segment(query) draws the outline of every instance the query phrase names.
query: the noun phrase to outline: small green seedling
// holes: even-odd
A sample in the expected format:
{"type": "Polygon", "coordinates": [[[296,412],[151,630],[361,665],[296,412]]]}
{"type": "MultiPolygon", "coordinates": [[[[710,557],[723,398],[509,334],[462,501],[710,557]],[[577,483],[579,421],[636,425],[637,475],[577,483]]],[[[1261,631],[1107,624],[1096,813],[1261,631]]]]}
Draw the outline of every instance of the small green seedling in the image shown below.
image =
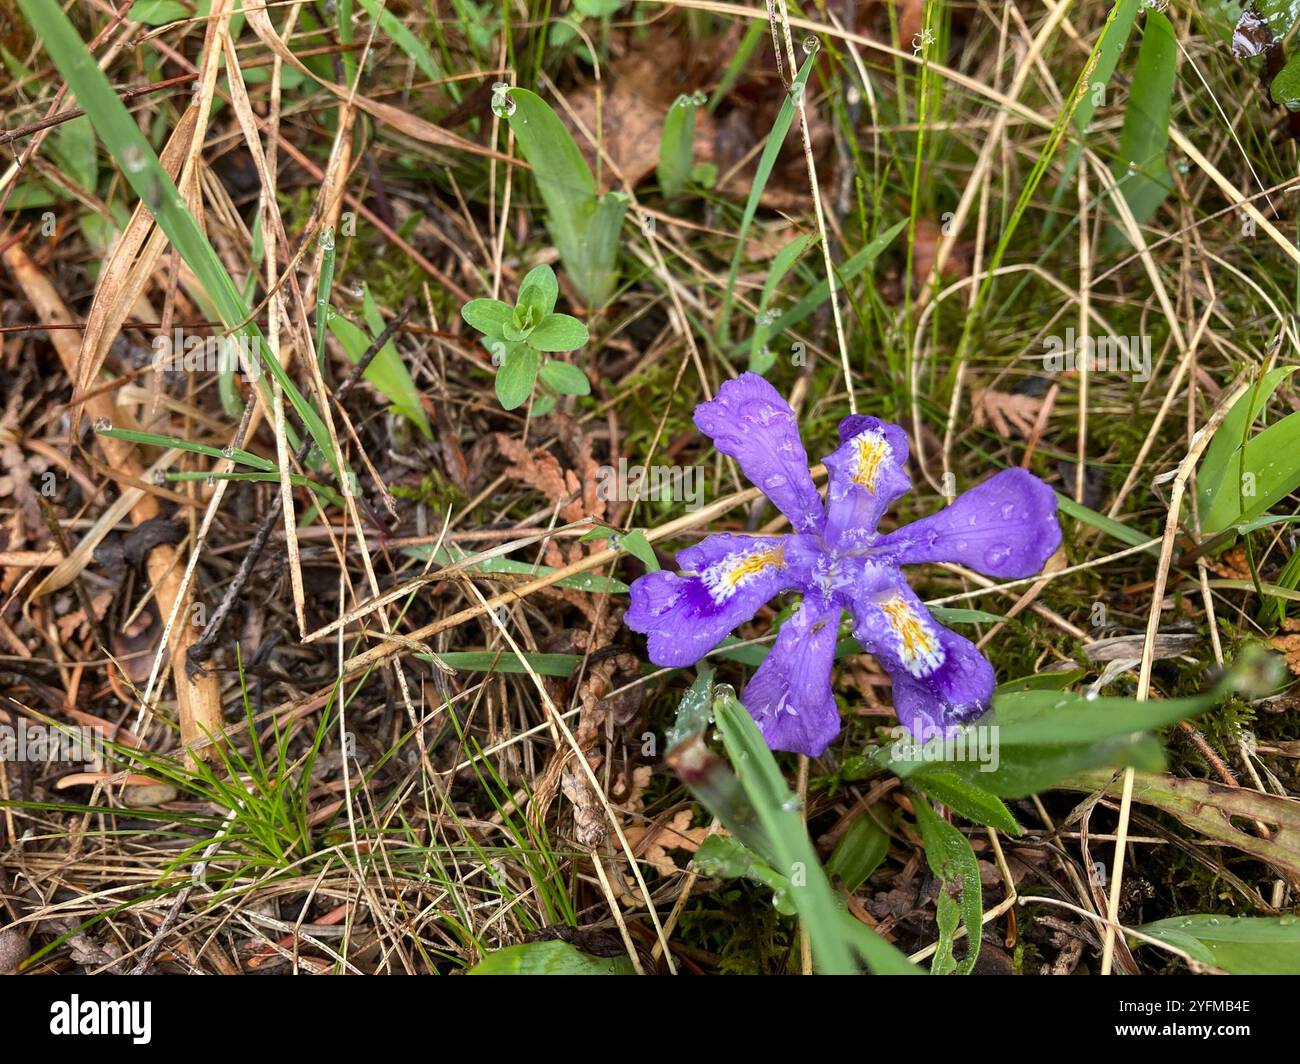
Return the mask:
{"type": "Polygon", "coordinates": [[[460,311],[465,322],[484,335],[484,344],[492,354],[493,364],[499,368],[496,377],[496,394],[504,409],[515,409],[529,399],[539,376],[545,391],[533,404],[533,414],[540,416],[553,409],[557,395],[587,395],[591,386],[581,370],[567,363],[542,358],[543,353],[575,351],[588,343],[589,335],[584,324],[573,316],[553,312],[558,296],[558,283],[550,265],[539,265],[526,275],[520,287],[517,303],[514,307],[499,299],[474,299],[460,311]]]}

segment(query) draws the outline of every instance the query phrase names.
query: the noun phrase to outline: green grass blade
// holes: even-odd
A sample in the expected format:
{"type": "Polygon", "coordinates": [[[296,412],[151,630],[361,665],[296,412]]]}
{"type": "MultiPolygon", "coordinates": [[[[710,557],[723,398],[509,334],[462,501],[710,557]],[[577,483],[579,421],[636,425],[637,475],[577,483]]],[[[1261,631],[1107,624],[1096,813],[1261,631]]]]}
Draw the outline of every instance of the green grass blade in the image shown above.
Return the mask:
{"type": "Polygon", "coordinates": [[[1167,16],[1158,11],[1148,10],[1144,34],[1139,50],[1136,72],[1126,105],[1120,152],[1116,173],[1123,195],[1139,225],[1147,223],[1172,189],[1168,160],[1168,132],[1176,74],[1178,47],[1173,28],[1167,16]]]}
{"type": "Polygon", "coordinates": [[[612,192],[600,197],[590,168],[570,133],[547,103],[530,90],[515,88],[507,94],[513,109],[508,112],[508,122],[530,167],[547,210],[547,224],[572,282],[589,307],[600,305],[612,294],[617,278],[617,257],[619,237],[628,199],[624,193],[612,192]]]}
{"type": "Polygon", "coordinates": [[[859,969],[845,940],[842,909],[819,862],[796,801],[752,718],[729,688],[720,688],[714,703],[714,715],[728,753],[774,855],[773,867],[790,881],[790,898],[809,934],[816,968],[824,974],[851,974],[859,969]]]}
{"type": "Polygon", "coordinates": [[[723,295],[723,302],[719,318],[719,338],[725,347],[729,336],[729,319],[734,289],[744,248],[747,232],[757,211],[760,200],[797,111],[797,100],[804,90],[818,53],[815,51],[806,58],[797,73],[783,102],[760,158],[736,238],[736,243],[723,295]]]}
{"type": "Polygon", "coordinates": [[[663,124],[660,141],[657,175],[662,195],[670,199],[678,197],[687,190],[694,154],[694,142],[697,102],[690,96],[681,94],[670,107],[663,124]]]}
{"type": "Polygon", "coordinates": [[[226,325],[256,342],[263,366],[275,377],[318,448],[334,465],[333,452],[326,426],[270,351],[256,323],[239,324],[249,317],[250,309],[154,151],[55,0],[20,0],[20,5],[53,62],[78,99],[103,143],[120,167],[124,176],[193,273],[226,325]]]}

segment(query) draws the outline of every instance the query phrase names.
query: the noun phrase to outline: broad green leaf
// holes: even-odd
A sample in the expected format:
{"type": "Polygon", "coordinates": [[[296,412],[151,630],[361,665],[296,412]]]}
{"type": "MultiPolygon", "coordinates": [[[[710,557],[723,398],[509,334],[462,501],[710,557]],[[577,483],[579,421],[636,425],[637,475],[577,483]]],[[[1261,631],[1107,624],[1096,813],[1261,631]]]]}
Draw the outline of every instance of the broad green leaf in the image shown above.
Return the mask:
{"type": "Polygon", "coordinates": [[[1087,90],[1080,99],[1073,118],[1077,130],[1081,133],[1086,132],[1099,103],[1104,101],[1106,91],[1113,76],[1119,58],[1128,40],[1140,6],[1140,0],[1118,0],[1108,20],[1097,51],[1097,59],[1091,73],[1087,90]]]}
{"type": "Polygon", "coordinates": [[[524,278],[520,285],[518,302],[533,306],[538,320],[553,312],[557,301],[559,292],[557,277],[549,264],[542,264],[533,268],[524,278]]]}
{"type": "Polygon", "coordinates": [[[1061,691],[1082,679],[1088,674],[1086,669],[1075,667],[1049,671],[1017,678],[1008,681],[999,686],[996,693],[1005,694],[1033,690],[1048,690],[1061,691]]]}
{"type": "Polygon", "coordinates": [[[1206,451],[1197,474],[1198,499],[1202,534],[1213,535],[1248,517],[1261,513],[1300,484],[1300,455],[1277,452],[1277,448],[1291,446],[1300,436],[1300,422],[1292,414],[1250,439],[1249,432],[1280,384],[1296,370],[1296,366],[1283,366],[1270,371],[1236,402],[1219,426],[1206,451]]]}
{"type": "Polygon", "coordinates": [[[657,173],[661,194],[670,199],[679,196],[687,190],[693,161],[697,102],[692,96],[682,94],[669,108],[662,127],[659,149],[657,173]]]}
{"type": "Polygon", "coordinates": [[[531,347],[520,345],[510,352],[504,363],[497,372],[495,386],[498,399],[505,410],[514,409],[526,402],[532,392],[540,364],[540,354],[531,347]]]}
{"type": "MultiPolygon", "coordinates": [[[[395,390],[391,393],[377,381],[373,382],[403,415],[413,420],[426,438],[432,439],[432,432],[422,405],[419,400],[420,394],[394,344],[390,340],[376,357],[375,362],[382,362],[386,382],[390,376],[395,390]]],[[[376,338],[384,331],[386,324],[368,284],[363,284],[363,315],[372,338],[376,338]]]]}
{"type": "MultiPolygon", "coordinates": [[[[393,409],[414,423],[426,438],[432,439],[432,431],[419,399],[420,394],[413,381],[395,346],[390,340],[370,362],[363,374],[363,378],[376,388],[392,405],[393,409]]],[[[328,318],[328,327],[353,364],[359,363],[375,338],[339,314],[335,313],[328,318]]]]}
{"type": "Polygon", "coordinates": [[[135,0],[126,16],[132,21],[151,26],[160,26],[181,19],[192,17],[192,10],[176,0],[135,0]]]}
{"type": "Polygon", "coordinates": [[[525,342],[533,331],[537,323],[531,308],[523,305],[518,305],[512,310],[511,317],[502,325],[502,332],[505,340],[516,343],[525,342]]]}
{"type": "Polygon", "coordinates": [[[570,315],[558,313],[551,313],[546,316],[532,330],[527,339],[529,346],[543,352],[565,352],[575,350],[585,345],[589,339],[588,331],[583,323],[570,315]]]}
{"type": "Polygon", "coordinates": [[[566,395],[590,395],[590,383],[581,369],[570,364],[552,360],[548,360],[541,365],[540,374],[542,381],[557,392],[566,395]]]}
{"type": "Polygon", "coordinates": [[[84,115],[64,123],[58,127],[50,142],[51,150],[65,175],[83,189],[93,194],[97,185],[97,163],[95,133],[89,118],[84,115]]]}
{"type": "Polygon", "coordinates": [[[1116,176],[1121,191],[1139,225],[1147,223],[1172,189],[1168,160],[1168,131],[1177,68],[1178,48],[1174,31],[1167,15],[1155,10],[1148,10],[1135,73],[1126,104],[1116,176]]]}
{"type": "Polygon", "coordinates": [[[1213,534],[1241,521],[1260,515],[1300,486],[1300,413],[1293,413],[1251,438],[1244,448],[1244,464],[1235,477],[1229,471],[1202,522],[1203,534],[1213,534]]]}
{"type": "Polygon", "coordinates": [[[1070,776],[1100,766],[1130,766],[1147,771],[1159,770],[1163,762],[1160,745],[1146,733],[1196,716],[1219,704],[1232,691],[1249,689],[1260,693],[1275,684],[1275,659],[1268,655],[1245,653],[1212,691],[1182,699],[1141,701],[1119,698],[1091,698],[1079,693],[1038,689],[998,690],[993,696],[993,712],[945,739],[932,739],[917,751],[909,744],[895,743],[880,750],[876,761],[896,774],[919,785],[932,773],[953,773],[1002,798],[1021,798],[1053,786],[1070,776]]]}
{"type": "Polygon", "coordinates": [[[968,839],[956,828],[938,816],[923,797],[913,791],[912,800],[929,867],[942,884],[937,905],[939,943],[932,961],[931,974],[969,974],[977,960],[982,939],[982,890],[977,859],[968,839]],[[968,943],[966,955],[958,965],[953,955],[954,935],[959,919],[966,926],[968,943]],[[958,893],[959,900],[955,902],[951,895],[952,889],[958,893]]]}
{"type": "Polygon", "coordinates": [[[581,952],[562,939],[509,946],[489,954],[467,971],[467,975],[632,975],[635,970],[626,954],[613,957],[597,957],[581,952]]]}
{"type": "Polygon", "coordinates": [[[586,18],[598,18],[610,16],[616,13],[623,5],[624,0],[574,0],[574,8],[586,18]]]}
{"type": "Polygon", "coordinates": [[[660,566],[652,546],[646,537],[644,532],[640,530],[633,530],[622,537],[621,542],[622,548],[642,562],[650,572],[658,571],[660,566]]]}
{"type": "Polygon", "coordinates": [[[849,892],[855,892],[886,859],[890,843],[890,836],[874,819],[869,810],[863,810],[854,819],[837,844],[826,864],[826,873],[839,880],[849,892]]]}
{"type": "Polygon", "coordinates": [[[743,878],[758,882],[774,891],[774,904],[784,915],[794,915],[795,910],[791,901],[789,880],[774,869],[753,852],[732,836],[714,834],[706,838],[699,848],[693,860],[694,869],[706,877],[732,879],[743,878]]]}
{"type": "Polygon", "coordinates": [[[971,821],[996,828],[1014,836],[1022,834],[1023,830],[1001,799],[980,785],[978,775],[963,776],[955,772],[937,767],[913,779],[914,783],[931,797],[971,821]]]}
{"type": "Polygon", "coordinates": [[[1292,52],[1285,64],[1272,80],[1270,87],[1270,94],[1274,102],[1292,111],[1300,110],[1300,52],[1292,52]]]}
{"type": "Polygon", "coordinates": [[[507,120],[530,167],[547,210],[547,224],[572,283],[588,306],[602,305],[612,293],[617,279],[617,256],[622,224],[628,201],[626,194],[612,191],[599,197],[593,176],[573,137],[548,104],[530,90],[516,88],[509,91],[509,101],[514,105],[507,120]]]}
{"type": "MultiPolygon", "coordinates": [[[[1166,919],[1139,926],[1137,930],[1175,946],[1203,963],[1237,975],[1300,975],[1300,917],[1289,915],[1278,917],[1234,917],[1198,914],[1166,919]]],[[[1134,945],[1143,945],[1142,941],[1134,939],[1134,945]]]]}
{"type": "Polygon", "coordinates": [[[1089,698],[1086,694],[1035,690],[994,695],[994,714],[980,720],[978,724],[998,726],[1001,747],[1087,743],[1167,726],[1202,713],[1221,701],[1224,693],[1216,689],[1200,695],[1168,700],[1155,699],[1142,701],[1113,697],[1089,698]]]}
{"type": "Polygon", "coordinates": [[[470,326],[486,336],[495,339],[504,339],[504,328],[513,322],[515,310],[500,300],[481,298],[472,300],[464,305],[461,310],[461,316],[470,326]]]}
{"type": "Polygon", "coordinates": [[[1140,0],[1118,0],[1112,9],[1095,49],[1096,59],[1084,92],[1079,98],[1073,117],[1075,127],[1080,137],[1070,145],[1063,164],[1062,175],[1053,194],[1052,207],[1059,207],[1066,191],[1073,186],[1073,177],[1083,150],[1089,127],[1097,107],[1104,104],[1119,58],[1128,42],[1140,5],[1140,0]]]}

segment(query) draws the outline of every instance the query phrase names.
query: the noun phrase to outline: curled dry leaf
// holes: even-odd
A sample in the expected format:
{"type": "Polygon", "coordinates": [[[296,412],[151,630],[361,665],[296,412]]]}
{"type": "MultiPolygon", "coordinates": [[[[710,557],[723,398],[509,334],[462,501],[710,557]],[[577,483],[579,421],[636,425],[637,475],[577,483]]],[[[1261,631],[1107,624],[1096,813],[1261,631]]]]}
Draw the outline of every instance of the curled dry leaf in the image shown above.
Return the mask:
{"type": "Polygon", "coordinates": [[[711,832],[710,826],[691,827],[692,809],[686,808],[677,812],[666,822],[660,821],[648,826],[627,828],[625,834],[633,850],[661,874],[669,875],[678,871],[679,867],[669,854],[668,850],[679,850],[694,854],[711,832]]]}
{"type": "Polygon", "coordinates": [[[1270,640],[1270,645],[1281,653],[1290,671],[1300,677],[1300,620],[1293,618],[1287,618],[1283,624],[1284,634],[1277,635],[1270,640]]]}
{"type": "Polygon", "coordinates": [[[565,769],[561,778],[561,788],[566,798],[573,804],[575,836],[580,846],[597,847],[606,840],[608,831],[604,810],[585,775],[575,767],[565,769]]]}
{"type": "Polygon", "coordinates": [[[976,428],[990,427],[998,434],[1005,437],[1017,436],[1028,439],[1031,435],[1042,405],[1042,399],[1034,396],[1003,392],[990,388],[975,390],[972,394],[972,414],[976,428]]]}

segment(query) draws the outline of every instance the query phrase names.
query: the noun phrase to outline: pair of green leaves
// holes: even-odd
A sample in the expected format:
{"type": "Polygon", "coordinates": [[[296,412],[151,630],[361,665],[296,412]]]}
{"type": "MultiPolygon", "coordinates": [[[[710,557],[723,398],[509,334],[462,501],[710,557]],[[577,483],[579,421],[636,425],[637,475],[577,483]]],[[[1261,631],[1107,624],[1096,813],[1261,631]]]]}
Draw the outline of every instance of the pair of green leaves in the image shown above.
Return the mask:
{"type": "Polygon", "coordinates": [[[587,395],[591,387],[581,370],[567,363],[542,358],[542,354],[577,350],[588,342],[589,334],[582,322],[570,315],[554,312],[559,286],[550,265],[539,265],[524,277],[515,307],[497,299],[475,299],[466,304],[461,311],[463,320],[482,334],[497,366],[496,393],[504,409],[511,410],[523,404],[532,393],[539,377],[552,394],[541,397],[533,412],[541,415],[554,406],[555,394],[587,395]]]}
{"type": "Polygon", "coordinates": [[[853,974],[864,964],[878,974],[919,974],[919,970],[895,947],[850,914],[830,884],[810,838],[796,797],[791,793],[755,722],[728,685],[713,686],[713,669],[701,663],[698,678],[681,701],[675,722],[667,737],[666,761],[695,797],[730,832],[730,836],[710,836],[696,854],[697,869],[709,877],[750,879],[771,889],[774,908],[784,914],[797,914],[809,935],[816,970],[826,974],[853,974]],[[704,736],[714,724],[728,756],[725,761],[706,746],[704,736]]]}

